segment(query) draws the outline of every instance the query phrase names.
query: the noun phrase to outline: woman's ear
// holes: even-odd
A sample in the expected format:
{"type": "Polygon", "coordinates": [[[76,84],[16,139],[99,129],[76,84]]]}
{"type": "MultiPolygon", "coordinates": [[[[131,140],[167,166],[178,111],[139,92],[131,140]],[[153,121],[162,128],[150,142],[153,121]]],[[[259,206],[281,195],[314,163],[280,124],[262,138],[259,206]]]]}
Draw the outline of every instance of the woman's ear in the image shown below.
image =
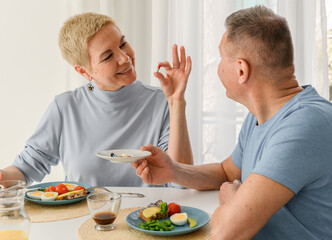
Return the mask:
{"type": "Polygon", "coordinates": [[[79,65],[74,65],[74,69],[81,75],[89,81],[91,81],[93,78],[92,77],[87,70],[83,67],[79,65]]]}
{"type": "Polygon", "coordinates": [[[239,59],[237,60],[238,70],[238,74],[239,84],[243,84],[246,83],[249,77],[249,71],[250,73],[249,65],[247,61],[243,59],[239,59]]]}

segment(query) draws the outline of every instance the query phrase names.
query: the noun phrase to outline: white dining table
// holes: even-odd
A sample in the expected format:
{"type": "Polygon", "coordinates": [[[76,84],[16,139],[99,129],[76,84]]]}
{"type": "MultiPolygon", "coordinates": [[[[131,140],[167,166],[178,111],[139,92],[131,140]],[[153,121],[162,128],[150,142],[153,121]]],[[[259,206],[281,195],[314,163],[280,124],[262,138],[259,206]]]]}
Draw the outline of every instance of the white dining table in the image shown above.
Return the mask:
{"type": "MultiPolygon", "coordinates": [[[[180,205],[198,208],[210,214],[212,214],[219,204],[218,195],[218,191],[199,191],[191,189],[183,189],[170,187],[166,188],[162,187],[108,187],[109,190],[116,192],[135,192],[144,194],[145,198],[122,198],[121,209],[147,206],[149,204],[158,200],[162,200],[169,203],[174,202],[180,205]]],[[[38,223],[31,223],[29,240],[73,240],[78,239],[78,229],[84,222],[90,218],[88,214],[87,216],[66,220],[52,222],[38,223]]]]}

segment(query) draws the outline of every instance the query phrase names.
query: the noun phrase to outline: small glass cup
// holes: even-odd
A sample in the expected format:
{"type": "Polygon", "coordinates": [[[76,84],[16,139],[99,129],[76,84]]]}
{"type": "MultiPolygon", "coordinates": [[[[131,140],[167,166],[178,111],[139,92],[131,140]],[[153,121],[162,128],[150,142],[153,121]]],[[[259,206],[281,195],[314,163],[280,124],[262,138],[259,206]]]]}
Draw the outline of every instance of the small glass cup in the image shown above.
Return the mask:
{"type": "Polygon", "coordinates": [[[120,194],[112,192],[106,193],[96,193],[92,194],[87,197],[87,201],[90,214],[94,221],[96,222],[95,229],[101,231],[105,231],[114,230],[115,226],[114,222],[118,214],[119,208],[120,210],[122,196],[120,194]]]}
{"type": "Polygon", "coordinates": [[[26,184],[24,181],[16,180],[4,180],[0,182],[0,239],[14,239],[27,240],[29,235],[30,227],[30,220],[28,216],[24,210],[24,199],[26,184]]]}

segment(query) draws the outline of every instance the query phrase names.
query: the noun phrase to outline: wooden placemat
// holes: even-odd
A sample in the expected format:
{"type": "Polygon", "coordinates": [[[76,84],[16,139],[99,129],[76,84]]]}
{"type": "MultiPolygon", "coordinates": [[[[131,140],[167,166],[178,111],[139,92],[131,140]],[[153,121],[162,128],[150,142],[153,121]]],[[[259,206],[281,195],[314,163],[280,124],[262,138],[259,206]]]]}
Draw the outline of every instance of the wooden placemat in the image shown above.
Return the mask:
{"type": "Polygon", "coordinates": [[[84,216],[89,214],[89,211],[86,200],[82,200],[82,201],[71,204],[65,205],[58,205],[54,206],[46,205],[40,205],[27,201],[25,203],[24,207],[26,212],[30,218],[31,222],[33,223],[48,222],[64,220],[71,219],[84,216]]]}
{"type": "MultiPolygon", "coordinates": [[[[30,219],[32,223],[50,222],[55,221],[66,220],[80,217],[85,216],[89,214],[89,210],[87,205],[87,201],[86,199],[79,202],[74,203],[66,205],[41,205],[25,200],[24,208],[30,219]]],[[[95,193],[104,192],[104,190],[100,189],[95,189],[95,193]]]]}
{"type": "Polygon", "coordinates": [[[211,221],[206,225],[200,229],[191,233],[175,236],[160,236],[150,235],[134,229],[129,226],[126,222],[126,217],[132,212],[141,208],[127,208],[120,210],[118,216],[115,221],[116,227],[114,230],[108,231],[99,231],[95,230],[95,223],[92,218],[89,219],[82,224],[78,230],[78,235],[81,240],[93,240],[116,239],[122,239],[131,240],[142,239],[146,240],[165,239],[179,239],[183,240],[188,239],[193,240],[197,239],[202,240],[200,239],[208,240],[212,239],[211,236],[211,221]]]}

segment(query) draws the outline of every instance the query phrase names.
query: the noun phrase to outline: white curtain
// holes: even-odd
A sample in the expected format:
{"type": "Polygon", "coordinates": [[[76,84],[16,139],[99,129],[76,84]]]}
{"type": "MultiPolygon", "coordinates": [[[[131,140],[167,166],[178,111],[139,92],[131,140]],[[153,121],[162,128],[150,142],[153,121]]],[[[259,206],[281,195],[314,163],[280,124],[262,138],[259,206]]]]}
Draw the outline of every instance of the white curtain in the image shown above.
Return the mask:
{"type": "MultiPolygon", "coordinates": [[[[57,44],[58,33],[62,24],[69,16],[88,11],[98,12],[112,16],[135,50],[138,79],[156,86],[160,83],[152,76],[159,61],[171,60],[171,48],[174,43],[185,46],[188,55],[192,56],[193,66],[186,93],[188,126],[196,164],[221,161],[230,155],[235,146],[238,134],[247,111],[244,107],[228,99],[217,75],[217,67],[219,60],[218,45],[224,30],[224,20],[228,15],[237,10],[261,4],[271,8],[277,13],[287,18],[292,33],[295,50],[295,62],[297,78],[301,84],[312,84],[324,98],[329,98],[327,70],[326,21],[325,0],[146,0],[50,0],[46,2],[42,0],[13,0],[0,2],[1,29],[0,50],[3,55],[0,59],[1,83],[0,106],[1,110],[0,127],[0,150],[2,154],[1,168],[11,163],[16,155],[22,150],[25,141],[32,133],[49,103],[55,95],[86,83],[61,57],[57,44]]],[[[59,179],[62,173],[60,166],[56,174],[46,180],[59,179]]]]}

